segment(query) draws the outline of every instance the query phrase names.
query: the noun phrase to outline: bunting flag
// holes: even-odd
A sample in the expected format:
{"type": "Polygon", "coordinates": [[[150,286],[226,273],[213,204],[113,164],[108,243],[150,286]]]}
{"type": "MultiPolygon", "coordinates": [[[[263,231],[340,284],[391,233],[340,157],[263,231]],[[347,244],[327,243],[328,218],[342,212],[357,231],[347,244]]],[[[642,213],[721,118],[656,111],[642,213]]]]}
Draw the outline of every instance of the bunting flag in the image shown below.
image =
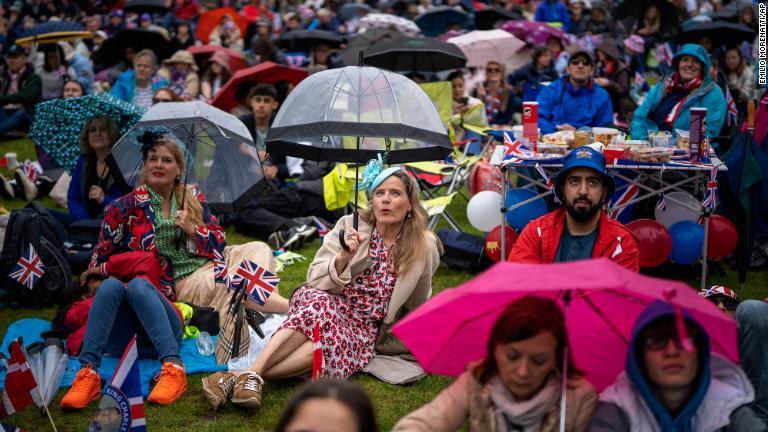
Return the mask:
{"type": "Polygon", "coordinates": [[[313,330],[313,344],[312,367],[312,381],[316,381],[320,377],[322,373],[323,359],[322,344],[320,336],[320,323],[316,321],[316,324],[313,330]]]}
{"type": "Polygon", "coordinates": [[[558,203],[560,202],[555,192],[554,186],[552,181],[547,174],[544,168],[542,167],[537,163],[535,166],[536,169],[539,173],[546,184],[548,188],[553,194],[555,202],[558,203]]]}
{"type": "Polygon", "coordinates": [[[617,190],[614,194],[610,202],[609,207],[608,216],[613,219],[617,220],[622,223],[627,223],[631,220],[632,212],[628,210],[631,206],[626,204],[628,203],[636,198],[639,194],[639,186],[630,182],[624,190],[620,192],[617,190]]]}
{"type": "Polygon", "coordinates": [[[99,412],[91,426],[92,430],[113,430],[123,432],[147,432],[140,377],[140,368],[138,360],[138,352],[136,344],[136,336],[134,336],[128,344],[109,384],[104,391],[99,407],[99,412]]]}
{"type": "Polygon", "coordinates": [[[10,424],[0,422],[0,432],[25,432],[25,430],[10,424]]]}
{"type": "Polygon", "coordinates": [[[44,264],[31,243],[30,243],[20,258],[9,274],[10,277],[31,290],[45,273],[44,264]]]}
{"type": "Polygon", "coordinates": [[[659,199],[656,206],[656,209],[660,211],[665,211],[666,209],[666,203],[664,193],[662,189],[663,189],[663,175],[664,169],[663,167],[659,174],[659,182],[660,188],[659,199]]]}
{"type": "Polygon", "coordinates": [[[38,391],[38,385],[29,364],[25,349],[23,347],[20,339],[16,339],[10,346],[10,358],[7,363],[6,375],[2,397],[2,404],[0,404],[0,417],[6,417],[19,411],[34,403],[32,395],[32,391],[38,391]]]}
{"type": "Polygon", "coordinates": [[[255,263],[245,258],[238,268],[232,282],[236,285],[240,285],[244,289],[245,295],[260,305],[264,305],[271,294],[277,287],[280,279],[275,275],[267,271],[255,263]]]}
{"type": "Polygon", "coordinates": [[[725,93],[727,105],[727,113],[726,124],[729,126],[736,124],[738,120],[738,111],[734,100],[730,91],[729,86],[725,85],[725,93]]]}
{"type": "Polygon", "coordinates": [[[717,207],[718,201],[717,194],[718,180],[717,182],[718,170],[718,166],[713,166],[710,171],[710,177],[705,194],[705,197],[702,205],[706,208],[713,210],[717,207]]]}

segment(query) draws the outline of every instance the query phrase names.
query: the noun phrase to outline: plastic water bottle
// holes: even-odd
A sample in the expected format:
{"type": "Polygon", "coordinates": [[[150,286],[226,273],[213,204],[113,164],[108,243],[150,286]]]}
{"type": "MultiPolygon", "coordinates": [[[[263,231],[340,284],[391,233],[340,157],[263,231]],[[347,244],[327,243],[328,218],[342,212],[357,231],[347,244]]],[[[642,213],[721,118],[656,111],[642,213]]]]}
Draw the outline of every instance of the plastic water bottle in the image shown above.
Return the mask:
{"type": "Polygon", "coordinates": [[[215,350],[214,344],[211,336],[207,331],[202,331],[196,339],[196,344],[198,353],[204,356],[210,356],[214,354],[215,350]]]}

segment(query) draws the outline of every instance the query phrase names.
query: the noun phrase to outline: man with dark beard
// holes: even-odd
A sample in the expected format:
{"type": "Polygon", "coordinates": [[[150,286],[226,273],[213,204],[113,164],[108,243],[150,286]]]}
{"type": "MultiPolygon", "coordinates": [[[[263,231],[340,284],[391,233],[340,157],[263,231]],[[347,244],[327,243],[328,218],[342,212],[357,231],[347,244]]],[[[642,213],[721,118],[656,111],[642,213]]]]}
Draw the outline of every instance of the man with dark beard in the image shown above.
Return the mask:
{"type": "Polygon", "coordinates": [[[613,179],[606,172],[604,155],[588,146],[573,149],[564,159],[563,168],[557,175],[554,182],[555,192],[563,207],[532,221],[524,228],[510,254],[509,261],[527,263],[545,263],[562,262],[593,258],[606,257],[634,271],[639,270],[639,254],[636,242],[630,231],[617,221],[608,218],[602,207],[610,198],[614,189],[613,179]]]}

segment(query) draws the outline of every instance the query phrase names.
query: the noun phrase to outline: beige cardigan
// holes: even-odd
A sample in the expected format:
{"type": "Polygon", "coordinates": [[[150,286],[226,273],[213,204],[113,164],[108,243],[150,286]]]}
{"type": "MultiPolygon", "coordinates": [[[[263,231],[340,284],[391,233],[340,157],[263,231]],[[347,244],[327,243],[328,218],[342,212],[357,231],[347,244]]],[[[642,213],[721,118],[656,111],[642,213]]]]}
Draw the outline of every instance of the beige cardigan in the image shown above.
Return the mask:
{"type": "MultiPolygon", "coordinates": [[[[353,278],[370,267],[373,263],[369,255],[370,240],[373,227],[360,219],[358,231],[360,236],[360,244],[354,256],[341,274],[337,273],[335,263],[337,255],[342,251],[338,235],[339,231],[343,229],[348,233],[352,228],[352,215],[348,215],[339,219],[333,230],[323,238],[323,242],[308,270],[307,277],[307,283],[314,288],[339,293],[344,286],[351,282],[353,278]]],[[[423,260],[418,261],[404,274],[398,274],[387,312],[383,322],[385,326],[392,323],[398,319],[401,309],[408,311],[412,310],[430,297],[432,278],[439,265],[439,255],[436,236],[430,232],[426,232],[429,247],[427,253],[423,260]]]]}
{"type": "MultiPolygon", "coordinates": [[[[495,409],[488,388],[477,381],[472,374],[472,367],[464,373],[454,383],[440,393],[434,400],[403,418],[394,426],[394,431],[424,431],[445,432],[458,430],[466,421],[470,432],[476,431],[491,432],[502,430],[496,423],[495,409]]],[[[569,381],[566,397],[566,432],[582,432],[587,429],[597,402],[597,395],[593,387],[586,379],[580,378],[569,381]]],[[[560,403],[544,417],[540,432],[554,432],[559,430],[560,403]]]]}

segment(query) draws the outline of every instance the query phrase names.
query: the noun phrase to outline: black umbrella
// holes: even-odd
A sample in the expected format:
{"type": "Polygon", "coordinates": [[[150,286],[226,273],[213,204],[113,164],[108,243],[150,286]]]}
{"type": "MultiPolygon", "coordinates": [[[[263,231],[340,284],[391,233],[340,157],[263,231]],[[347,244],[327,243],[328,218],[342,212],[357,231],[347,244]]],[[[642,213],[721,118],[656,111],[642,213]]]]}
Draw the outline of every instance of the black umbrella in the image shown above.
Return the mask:
{"type": "Polygon", "coordinates": [[[146,13],[163,13],[168,11],[168,8],[165,4],[165,0],[127,0],[123,8],[127,12],[131,12],[139,14],[146,13]]]}
{"type": "Polygon", "coordinates": [[[712,15],[712,19],[718,20],[739,21],[739,18],[743,9],[749,7],[754,9],[754,5],[752,1],[744,0],[733,0],[724,6],[716,13],[712,15]]]}
{"type": "Polygon", "coordinates": [[[475,12],[474,17],[475,25],[475,29],[480,30],[487,30],[494,29],[497,22],[502,21],[519,20],[524,18],[521,14],[515,11],[510,11],[504,8],[494,6],[494,7],[483,9],[475,12]]]}
{"type": "Polygon", "coordinates": [[[161,33],[149,30],[131,29],[122,31],[111,38],[107,39],[96,54],[94,61],[99,64],[110,66],[114,65],[125,59],[125,49],[132,48],[137,52],[143,49],[151,49],[160,61],[169,57],[173,54],[174,50],[173,46],[169,43],[161,33]]]}
{"type": "Polygon", "coordinates": [[[36,25],[22,33],[15,42],[20,45],[54,43],[60,41],[67,41],[92,37],[92,33],[85,30],[83,26],[74,22],[60,22],[48,22],[36,25]]]}
{"type": "Polygon", "coordinates": [[[343,68],[327,70],[309,76],[290,93],[277,114],[266,140],[268,152],[319,161],[335,161],[360,163],[381,156],[385,164],[429,160],[442,160],[453,151],[443,123],[429,97],[411,80],[401,75],[370,67],[347,66],[343,68]]]}
{"type": "Polygon", "coordinates": [[[432,38],[403,38],[377,43],[366,50],[364,58],[365,64],[394,71],[405,71],[434,72],[462,68],[466,63],[466,57],[458,46],[432,38]]]}
{"type": "Polygon", "coordinates": [[[343,38],[335,33],[329,31],[319,30],[295,30],[283,34],[276,40],[276,44],[281,48],[285,50],[299,52],[311,53],[317,45],[324,44],[332,48],[339,48],[343,42],[343,38]]]}
{"type": "Polygon", "coordinates": [[[424,35],[433,37],[445,33],[452,25],[458,25],[462,28],[468,29],[471,25],[471,16],[463,11],[447,6],[439,6],[430,9],[413,19],[422,31],[424,35]]]}
{"type": "Polygon", "coordinates": [[[680,43],[696,43],[701,39],[707,37],[711,39],[714,47],[725,46],[731,46],[739,44],[744,41],[751,42],[755,39],[756,33],[753,29],[741,24],[736,24],[720,21],[698,23],[693,25],[679,34],[676,40],[680,43]]]}
{"type": "Polygon", "coordinates": [[[350,37],[344,49],[340,54],[344,64],[350,66],[357,65],[359,51],[367,49],[372,45],[381,41],[396,39],[404,35],[395,29],[383,28],[373,28],[361,33],[356,34],[350,37]]]}

